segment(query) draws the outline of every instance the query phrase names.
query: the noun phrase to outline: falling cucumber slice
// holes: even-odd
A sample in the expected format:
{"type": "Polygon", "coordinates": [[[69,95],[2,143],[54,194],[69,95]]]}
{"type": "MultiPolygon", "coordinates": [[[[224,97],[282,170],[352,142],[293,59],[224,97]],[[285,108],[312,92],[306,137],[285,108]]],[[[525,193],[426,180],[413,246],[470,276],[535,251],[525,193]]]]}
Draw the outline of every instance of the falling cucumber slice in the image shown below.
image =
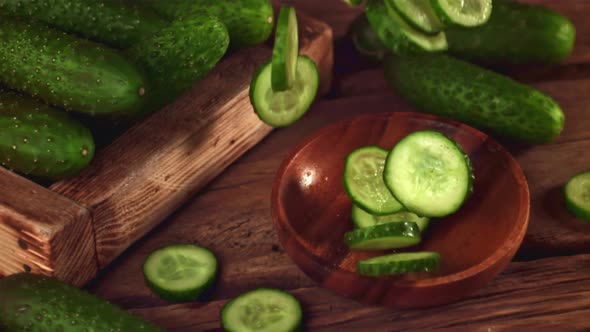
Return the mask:
{"type": "Polygon", "coordinates": [[[357,262],[357,270],[360,275],[377,276],[408,273],[415,272],[427,272],[432,271],[438,268],[440,264],[440,254],[433,252],[413,252],[401,253],[379,256],[357,262]]]}
{"type": "Polygon", "coordinates": [[[389,223],[365,228],[359,228],[345,234],[345,242],[351,249],[362,250],[376,250],[393,249],[407,247],[415,245],[421,241],[420,230],[417,224],[413,222],[402,221],[404,222],[389,223]]]}
{"type": "Polygon", "coordinates": [[[442,21],[451,24],[467,27],[473,27],[485,24],[490,18],[492,11],[492,0],[430,0],[432,7],[442,21]]]}
{"type": "Polygon", "coordinates": [[[434,11],[429,0],[387,0],[391,6],[396,9],[399,14],[413,27],[427,34],[436,34],[440,32],[444,29],[444,25],[440,20],[434,11]]]}
{"type": "Polygon", "coordinates": [[[276,34],[272,58],[272,70],[271,79],[273,91],[283,91],[292,88],[295,80],[299,50],[298,27],[296,12],[295,8],[288,6],[283,6],[280,11],[276,30],[276,34]]]}
{"type": "Polygon", "coordinates": [[[429,225],[430,219],[426,217],[421,217],[409,211],[403,211],[388,215],[378,216],[368,213],[356,205],[353,205],[351,212],[351,217],[356,228],[364,228],[389,223],[407,221],[415,222],[418,226],[421,232],[424,232],[429,225]]]}
{"type": "Polygon", "coordinates": [[[579,218],[587,222],[590,222],[590,171],[585,171],[571,178],[567,183],[565,187],[565,191],[566,205],[569,211],[579,218]]]}

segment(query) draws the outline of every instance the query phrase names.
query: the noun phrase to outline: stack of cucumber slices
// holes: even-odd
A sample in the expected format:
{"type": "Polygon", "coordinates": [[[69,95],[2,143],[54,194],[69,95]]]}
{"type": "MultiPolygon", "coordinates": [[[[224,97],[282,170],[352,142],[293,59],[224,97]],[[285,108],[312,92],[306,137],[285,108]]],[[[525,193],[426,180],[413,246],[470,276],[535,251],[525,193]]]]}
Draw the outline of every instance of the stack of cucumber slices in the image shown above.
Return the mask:
{"type": "MultiPolygon", "coordinates": [[[[448,216],[459,210],[471,193],[473,174],[469,158],[458,144],[440,132],[429,130],[413,132],[401,140],[389,151],[376,146],[362,147],[351,152],[346,159],[344,174],[344,183],[347,194],[353,202],[351,214],[355,229],[345,234],[345,242],[352,250],[378,250],[397,249],[415,246],[421,242],[422,235],[427,229],[431,218],[448,216]]],[[[358,273],[371,276],[432,271],[440,265],[440,254],[422,251],[398,253],[366,259],[358,262],[358,273]]]]}

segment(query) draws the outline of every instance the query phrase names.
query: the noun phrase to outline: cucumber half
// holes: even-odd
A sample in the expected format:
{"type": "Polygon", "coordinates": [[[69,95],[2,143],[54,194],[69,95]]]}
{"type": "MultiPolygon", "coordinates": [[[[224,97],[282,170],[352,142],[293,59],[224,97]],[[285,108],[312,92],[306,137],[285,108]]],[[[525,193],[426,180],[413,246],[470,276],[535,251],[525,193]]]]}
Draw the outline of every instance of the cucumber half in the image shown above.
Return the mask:
{"type": "Polygon", "coordinates": [[[396,144],[387,158],[384,173],[385,183],[399,202],[408,210],[425,217],[444,217],[457,211],[467,199],[471,191],[472,181],[472,171],[470,161],[459,145],[439,132],[428,130],[415,132],[409,135],[396,144]]]}
{"type": "Polygon", "coordinates": [[[289,293],[275,289],[261,288],[240,295],[229,302],[223,308],[221,314],[222,326],[225,331],[234,332],[294,332],[300,329],[302,321],[302,309],[298,300],[289,293]]]}
{"type": "Polygon", "coordinates": [[[428,252],[417,252],[399,253],[375,257],[357,262],[357,270],[360,275],[377,276],[395,274],[399,274],[415,272],[425,272],[432,271],[438,268],[440,264],[440,254],[433,252],[428,252]]]}
{"type": "Polygon", "coordinates": [[[403,206],[394,197],[385,185],[383,178],[383,173],[388,151],[376,146],[367,146],[355,150],[348,155],[345,162],[344,179],[344,185],[348,195],[354,203],[366,211],[376,215],[386,215],[398,212],[403,210],[403,206]]]}
{"type": "Polygon", "coordinates": [[[587,222],[590,222],[590,171],[585,171],[571,178],[567,183],[565,187],[565,196],[567,209],[577,217],[587,222]]]}
{"type": "Polygon", "coordinates": [[[435,34],[440,32],[444,29],[444,25],[440,20],[433,9],[429,0],[385,0],[389,1],[391,6],[395,8],[400,15],[411,25],[415,28],[420,30],[425,33],[430,34],[435,34]]]}
{"type": "Polygon", "coordinates": [[[448,23],[466,27],[473,27],[485,24],[490,18],[492,11],[492,0],[430,0],[432,7],[438,15],[441,20],[448,23]]]}
{"type": "Polygon", "coordinates": [[[351,249],[364,250],[379,250],[400,248],[412,246],[417,244],[421,241],[420,230],[417,224],[413,222],[402,221],[402,222],[389,223],[365,228],[359,228],[345,234],[345,242],[351,249]]]}
{"type": "Polygon", "coordinates": [[[296,12],[295,8],[288,6],[283,6],[280,11],[276,29],[276,34],[272,58],[272,68],[271,79],[273,91],[283,91],[292,88],[295,79],[297,66],[297,62],[299,51],[298,26],[296,12]]]}
{"type": "Polygon", "coordinates": [[[214,254],[208,249],[190,244],[176,244],[163,247],[150,254],[146,260],[143,267],[144,276],[147,284],[154,292],[162,298],[171,301],[177,302],[194,301],[205,291],[212,285],[217,274],[218,266],[217,260],[214,254]]]}
{"type": "Polygon", "coordinates": [[[428,227],[430,219],[426,217],[421,217],[409,211],[403,211],[388,215],[380,216],[372,215],[356,205],[352,205],[351,215],[355,228],[361,228],[372,227],[378,225],[395,222],[408,221],[415,222],[422,233],[428,227]]]}
{"type": "Polygon", "coordinates": [[[298,120],[306,113],[316,96],[319,86],[319,73],[317,68],[315,62],[306,56],[298,55],[297,68],[293,85],[290,89],[283,91],[273,91],[271,84],[272,63],[269,62],[260,68],[254,76],[250,86],[250,100],[256,113],[262,121],[273,127],[282,127],[287,126],[298,120]]]}

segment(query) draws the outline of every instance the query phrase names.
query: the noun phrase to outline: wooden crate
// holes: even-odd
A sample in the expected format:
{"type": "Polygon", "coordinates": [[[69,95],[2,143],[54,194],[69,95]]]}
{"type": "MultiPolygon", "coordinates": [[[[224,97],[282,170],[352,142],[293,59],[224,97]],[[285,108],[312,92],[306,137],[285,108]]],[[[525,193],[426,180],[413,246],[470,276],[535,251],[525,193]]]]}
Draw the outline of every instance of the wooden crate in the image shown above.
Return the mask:
{"type": "MultiPolygon", "coordinates": [[[[225,59],[203,80],[172,104],[131,128],[109,145],[98,152],[90,167],[76,177],[55,183],[47,189],[0,167],[0,277],[23,271],[52,275],[77,286],[85,284],[133,243],[147,233],[244,153],[264,138],[272,129],[257,118],[249,102],[249,84],[253,73],[259,65],[270,59],[271,51],[268,46],[241,50],[225,59]]],[[[333,60],[332,31],[328,25],[299,13],[301,51],[315,60],[320,70],[321,78],[321,92],[325,93],[330,85],[333,60]]]]}

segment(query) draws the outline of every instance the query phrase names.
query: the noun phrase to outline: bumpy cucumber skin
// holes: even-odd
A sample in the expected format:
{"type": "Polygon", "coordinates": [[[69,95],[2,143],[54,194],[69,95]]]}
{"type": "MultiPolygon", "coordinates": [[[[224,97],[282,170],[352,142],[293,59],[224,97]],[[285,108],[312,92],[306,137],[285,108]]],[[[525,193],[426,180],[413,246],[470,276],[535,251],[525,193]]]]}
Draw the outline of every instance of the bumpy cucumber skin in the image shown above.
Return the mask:
{"type": "Polygon", "coordinates": [[[39,98],[49,104],[85,114],[118,117],[127,117],[139,112],[144,106],[146,91],[144,78],[140,71],[118,52],[95,43],[80,39],[38,23],[28,22],[17,19],[1,18],[0,23],[0,82],[9,87],[39,98]]]}
{"type": "MultiPolygon", "coordinates": [[[[388,237],[406,237],[415,239],[414,244],[420,243],[421,235],[420,229],[415,222],[402,221],[400,222],[383,224],[371,227],[359,228],[346,233],[344,237],[347,245],[351,248],[355,249],[359,243],[371,240],[380,239],[388,237]]],[[[402,246],[391,246],[387,248],[374,248],[375,250],[401,248],[409,245],[410,244],[402,246]]]]}
{"type": "Polygon", "coordinates": [[[159,0],[148,0],[150,6],[159,14],[170,19],[175,19],[189,14],[200,15],[209,15],[218,17],[224,23],[228,30],[230,37],[231,48],[241,48],[260,44],[267,40],[270,36],[273,28],[274,14],[272,6],[269,0],[159,0]]]}
{"type": "Polygon", "coordinates": [[[156,109],[172,101],[192,86],[194,82],[203,78],[211,71],[223,56],[228,48],[229,40],[227,29],[217,18],[210,16],[191,15],[176,20],[169,26],[161,30],[152,37],[148,37],[128,50],[127,55],[137,65],[145,69],[149,79],[152,91],[150,110],[156,109]]]}
{"type": "Polygon", "coordinates": [[[0,11],[4,14],[26,17],[42,22],[53,27],[113,46],[123,48],[129,47],[142,39],[151,35],[167,25],[167,22],[152,11],[147,9],[141,9],[136,6],[127,6],[117,1],[89,0],[0,0],[0,11]]]}
{"type": "Polygon", "coordinates": [[[355,48],[360,55],[371,62],[380,63],[385,57],[385,56],[389,51],[383,44],[371,26],[365,14],[363,13],[354,20],[349,29],[348,34],[355,48]]]}
{"type": "Polygon", "coordinates": [[[93,158],[95,150],[93,136],[87,128],[71,118],[65,112],[54,109],[33,99],[18,95],[14,93],[0,90],[0,165],[24,175],[53,180],[57,180],[76,174],[89,165],[93,158]]]}
{"type": "Polygon", "coordinates": [[[552,98],[531,87],[521,84],[507,77],[446,55],[438,54],[425,54],[409,57],[388,57],[385,61],[385,76],[396,92],[405,98],[421,111],[453,119],[493,133],[502,136],[532,144],[539,144],[551,142],[562,132],[565,119],[562,110],[552,98]]]}
{"type": "Polygon", "coordinates": [[[493,63],[544,63],[549,64],[562,62],[570,55],[573,49],[576,35],[576,28],[569,19],[554,11],[539,5],[517,3],[512,1],[502,0],[494,0],[492,14],[487,24],[472,28],[452,27],[446,30],[447,39],[449,44],[449,52],[454,55],[469,60],[478,60],[493,63]]]}
{"type": "MultiPolygon", "coordinates": [[[[369,259],[357,262],[357,272],[362,275],[373,276],[377,277],[377,276],[418,272],[428,272],[437,269],[440,263],[440,254],[431,251],[431,257],[423,258],[412,262],[404,261],[391,261],[386,263],[384,262],[377,264],[371,264],[369,259]]],[[[398,254],[387,255],[394,257],[398,254]]],[[[426,253],[425,251],[420,253],[426,253]]]]}
{"type": "Polygon", "coordinates": [[[125,331],[164,332],[147,322],[107,302],[57,280],[53,278],[27,273],[13,275],[0,279],[0,330],[8,332],[15,332],[30,331],[35,332],[50,331],[79,332],[84,330],[93,331],[125,331]]]}

